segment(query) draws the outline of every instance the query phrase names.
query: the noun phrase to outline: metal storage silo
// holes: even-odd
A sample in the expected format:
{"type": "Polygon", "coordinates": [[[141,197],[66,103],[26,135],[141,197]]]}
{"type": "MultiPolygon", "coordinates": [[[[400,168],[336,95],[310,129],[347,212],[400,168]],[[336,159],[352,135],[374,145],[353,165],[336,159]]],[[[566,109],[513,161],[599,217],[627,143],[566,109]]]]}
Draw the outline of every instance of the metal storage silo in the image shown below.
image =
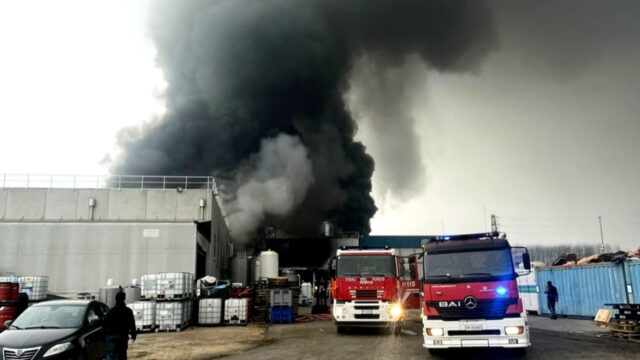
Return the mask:
{"type": "Polygon", "coordinates": [[[249,277],[249,261],[245,250],[238,250],[235,255],[231,260],[231,273],[233,282],[237,283],[241,283],[247,286],[249,277]]]}
{"type": "Polygon", "coordinates": [[[260,262],[260,258],[261,257],[257,256],[253,258],[251,262],[252,266],[252,280],[255,282],[259,281],[261,276],[260,262]]]}

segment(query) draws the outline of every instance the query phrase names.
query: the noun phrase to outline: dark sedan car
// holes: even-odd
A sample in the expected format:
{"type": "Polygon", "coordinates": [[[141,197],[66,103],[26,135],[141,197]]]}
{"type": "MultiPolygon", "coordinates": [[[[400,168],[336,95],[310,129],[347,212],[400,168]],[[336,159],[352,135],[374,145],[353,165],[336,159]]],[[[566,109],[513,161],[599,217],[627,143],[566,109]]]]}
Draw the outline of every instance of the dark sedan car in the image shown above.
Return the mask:
{"type": "Polygon", "coordinates": [[[81,359],[86,360],[103,359],[106,355],[106,336],[102,326],[103,319],[108,309],[106,305],[97,301],[85,300],[55,300],[36,304],[28,308],[15,321],[5,323],[8,329],[0,334],[0,352],[5,360],[31,360],[35,359],[58,360],[81,359]]]}

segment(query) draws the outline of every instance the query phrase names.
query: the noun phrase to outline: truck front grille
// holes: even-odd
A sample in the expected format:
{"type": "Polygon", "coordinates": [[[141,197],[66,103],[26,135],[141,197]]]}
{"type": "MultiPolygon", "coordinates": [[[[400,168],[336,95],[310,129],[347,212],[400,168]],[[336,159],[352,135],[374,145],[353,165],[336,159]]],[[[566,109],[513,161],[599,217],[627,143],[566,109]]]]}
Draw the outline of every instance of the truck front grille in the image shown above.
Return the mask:
{"type": "Polygon", "coordinates": [[[464,336],[483,335],[500,335],[500,330],[481,330],[465,331],[451,330],[453,331],[448,331],[448,335],[453,336],[464,336]]]}
{"type": "Polygon", "coordinates": [[[355,319],[379,319],[381,315],[377,314],[356,314],[354,315],[355,319]]]}
{"type": "MultiPolygon", "coordinates": [[[[461,307],[440,307],[440,302],[427,302],[427,306],[437,309],[439,316],[429,316],[429,318],[439,318],[443,320],[479,319],[501,319],[508,316],[504,316],[509,305],[517,304],[518,298],[512,299],[500,299],[478,300],[477,305],[474,309],[467,309],[461,301],[461,307]]],[[[519,314],[514,314],[514,316],[519,316],[519,314]]]]}
{"type": "Polygon", "coordinates": [[[356,298],[377,298],[377,291],[375,290],[356,290],[355,295],[356,293],[356,298]]]}

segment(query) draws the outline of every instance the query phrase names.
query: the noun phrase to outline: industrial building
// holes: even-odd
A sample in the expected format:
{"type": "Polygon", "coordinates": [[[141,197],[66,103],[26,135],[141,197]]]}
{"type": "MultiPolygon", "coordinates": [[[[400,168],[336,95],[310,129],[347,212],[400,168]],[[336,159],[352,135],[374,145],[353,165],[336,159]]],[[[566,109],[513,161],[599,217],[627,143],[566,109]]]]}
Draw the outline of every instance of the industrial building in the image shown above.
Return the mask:
{"type": "Polygon", "coordinates": [[[197,275],[228,276],[229,259],[233,250],[232,241],[219,200],[214,180],[210,177],[115,177],[100,178],[72,177],[28,177],[25,184],[0,176],[0,276],[14,275],[49,276],[49,292],[56,295],[67,296],[82,292],[95,293],[111,279],[117,284],[126,285],[145,274],[163,272],[189,272],[197,275]]]}

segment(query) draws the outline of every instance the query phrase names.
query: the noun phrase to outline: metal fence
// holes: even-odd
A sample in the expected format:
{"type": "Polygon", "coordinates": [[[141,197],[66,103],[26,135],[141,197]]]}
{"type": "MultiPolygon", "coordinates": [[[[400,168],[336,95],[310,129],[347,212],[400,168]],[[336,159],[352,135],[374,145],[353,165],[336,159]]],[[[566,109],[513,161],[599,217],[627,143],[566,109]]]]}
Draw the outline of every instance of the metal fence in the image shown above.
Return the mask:
{"type": "Polygon", "coordinates": [[[0,188],[58,188],[81,189],[138,189],[142,190],[151,189],[163,190],[168,189],[186,190],[191,189],[207,189],[218,193],[215,181],[212,176],[175,176],[171,175],[163,176],[117,175],[74,175],[32,174],[0,174],[0,188]]]}

